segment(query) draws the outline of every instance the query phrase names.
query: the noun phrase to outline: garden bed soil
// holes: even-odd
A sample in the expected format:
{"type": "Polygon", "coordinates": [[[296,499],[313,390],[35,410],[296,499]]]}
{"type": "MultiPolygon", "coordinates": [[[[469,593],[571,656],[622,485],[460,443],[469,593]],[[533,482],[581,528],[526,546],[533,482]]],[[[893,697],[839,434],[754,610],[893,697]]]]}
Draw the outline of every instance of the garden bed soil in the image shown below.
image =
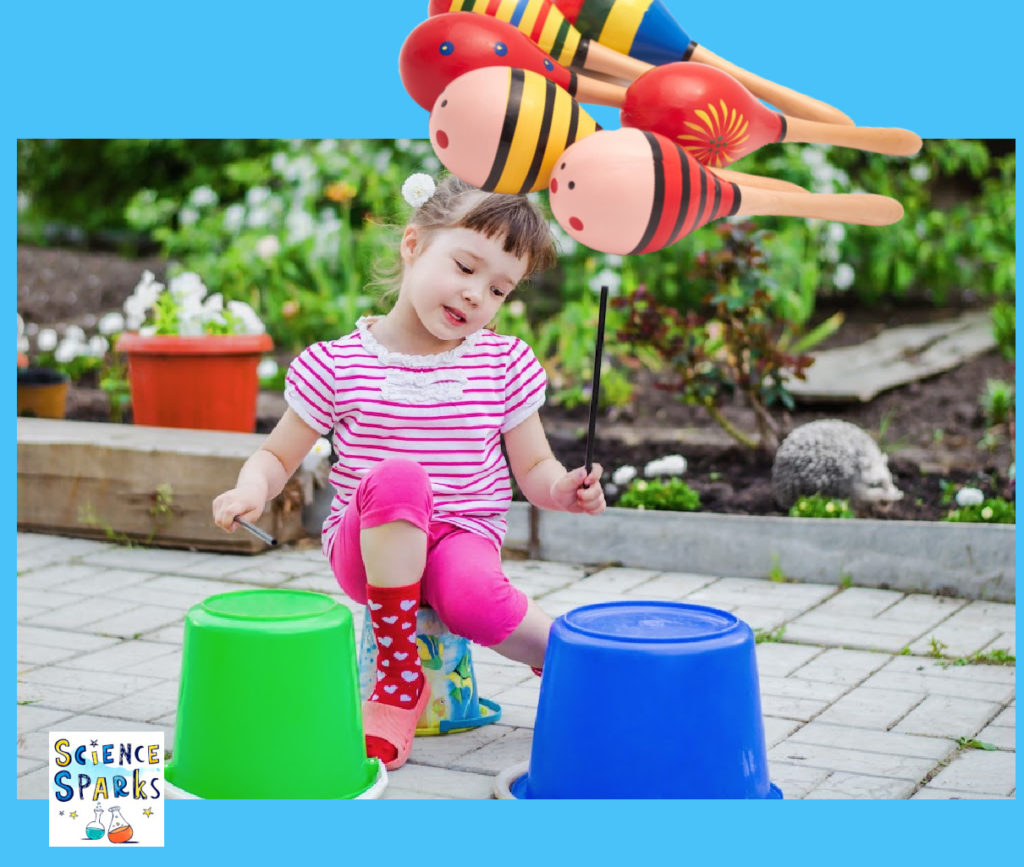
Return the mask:
{"type": "MultiPolygon", "coordinates": [[[[988,379],[1014,380],[1014,366],[993,351],[964,363],[948,372],[883,393],[869,403],[800,406],[785,418],[788,429],[817,418],[838,417],[869,430],[890,456],[890,466],[904,498],[885,510],[873,512],[870,517],[937,521],[949,508],[940,502],[943,481],[979,486],[987,495],[1012,498],[1013,489],[1006,473],[1013,460],[1013,432],[1004,427],[989,446],[978,446],[986,432],[978,401],[988,379]]],[[[595,459],[610,473],[626,463],[641,471],[647,461],[673,453],[683,454],[689,463],[684,479],[701,495],[702,511],[763,515],[782,514],[773,502],[770,489],[771,459],[737,446],[702,409],[678,403],[670,393],[656,388],[650,374],[637,372],[635,396],[629,407],[608,410],[599,417],[595,459]]],[[[147,267],[161,279],[167,264],[159,259],[127,260],[116,255],[18,246],[18,310],[25,320],[42,326],[77,323],[88,329],[105,312],[119,308],[147,267]]],[[[844,326],[822,347],[856,344],[893,325],[933,320],[958,313],[950,310],[885,308],[847,310],[844,326]]],[[[580,466],[585,459],[587,406],[565,409],[549,405],[541,413],[556,456],[569,466],[580,466]]],[[[94,421],[109,421],[107,396],[97,388],[74,387],[69,391],[68,418],[94,421]]],[[[730,421],[746,431],[755,430],[752,413],[735,405],[723,411],[730,421]]],[[[281,402],[267,399],[256,430],[266,432],[273,426],[281,402]]]]}

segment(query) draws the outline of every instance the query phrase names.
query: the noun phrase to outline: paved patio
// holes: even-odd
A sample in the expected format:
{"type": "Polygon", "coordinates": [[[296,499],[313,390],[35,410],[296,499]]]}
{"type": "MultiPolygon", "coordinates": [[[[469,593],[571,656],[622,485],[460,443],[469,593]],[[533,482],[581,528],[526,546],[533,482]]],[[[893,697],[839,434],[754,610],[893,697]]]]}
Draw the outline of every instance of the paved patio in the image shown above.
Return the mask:
{"type": "MultiPolygon", "coordinates": [[[[1015,797],[1015,666],[950,663],[999,650],[1015,654],[1015,605],[880,590],[620,568],[592,568],[554,562],[508,561],[508,576],[554,617],[585,603],[626,599],[684,600],[730,610],[768,638],[756,645],[771,777],[788,798],[1003,799],[1015,797]],[[966,746],[972,740],[995,749],[966,746]]],[[[363,610],[341,595],[317,547],[276,550],[252,557],[118,546],[110,543],[20,532],[17,539],[17,791],[19,799],[47,797],[46,744],[49,728],[121,730],[160,727],[172,751],[185,611],[211,594],[253,587],[303,588],[331,595],[353,611],[358,636],[363,610]]],[[[528,669],[477,646],[472,653],[481,694],[502,704],[501,721],[467,733],[417,739],[409,765],[391,774],[385,798],[489,798],[497,772],[528,759],[540,682],[528,669]]]]}

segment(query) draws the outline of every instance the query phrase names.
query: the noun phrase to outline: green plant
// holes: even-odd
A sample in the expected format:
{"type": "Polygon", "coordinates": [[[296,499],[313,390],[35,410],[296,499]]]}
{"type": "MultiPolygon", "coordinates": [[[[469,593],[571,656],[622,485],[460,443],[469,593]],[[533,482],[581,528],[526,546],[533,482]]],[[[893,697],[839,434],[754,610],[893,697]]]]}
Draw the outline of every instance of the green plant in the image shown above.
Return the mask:
{"type": "Polygon", "coordinates": [[[241,301],[225,301],[220,293],[208,294],[208,289],[199,275],[192,272],[183,272],[170,279],[167,286],[156,281],[152,272],[144,271],[132,294],[124,303],[127,329],[151,336],[172,335],[196,336],[201,335],[257,334],[264,332],[264,325],[249,304],[241,301]]]}
{"type": "Polygon", "coordinates": [[[1015,504],[1000,498],[987,498],[981,504],[964,506],[951,510],[943,520],[952,522],[993,523],[1015,524],[1015,504]]]}
{"type": "Polygon", "coordinates": [[[853,584],[853,576],[849,573],[843,572],[840,576],[839,586],[843,589],[849,589],[853,584]]]}
{"type": "Polygon", "coordinates": [[[944,658],[943,651],[948,648],[948,645],[933,636],[929,640],[929,656],[939,659],[944,658]]]}
{"type": "Polygon", "coordinates": [[[756,628],[754,632],[755,644],[770,642],[778,642],[782,641],[786,628],[785,623],[773,630],[767,630],[763,628],[756,628]]]}
{"type": "Polygon", "coordinates": [[[983,664],[988,665],[996,665],[1015,666],[1015,655],[1006,650],[1000,649],[995,649],[991,651],[979,651],[966,657],[962,657],[946,662],[944,666],[962,666],[983,664]]]}
{"type": "Polygon", "coordinates": [[[789,510],[790,517],[846,518],[853,518],[854,514],[849,505],[849,501],[845,499],[829,498],[819,494],[800,497],[789,510]]]}
{"type": "Polygon", "coordinates": [[[1004,357],[1011,361],[1015,359],[1015,304],[1008,300],[1000,300],[992,307],[993,331],[999,348],[1004,357]]]}
{"type": "Polygon", "coordinates": [[[772,566],[769,572],[768,576],[770,580],[776,583],[787,583],[791,581],[789,577],[782,569],[779,556],[776,552],[772,552],[772,566]]]}
{"type": "Polygon", "coordinates": [[[108,357],[100,373],[99,385],[101,389],[108,397],[111,421],[118,423],[123,421],[126,413],[131,405],[131,392],[127,364],[121,355],[113,355],[108,357]]]}
{"type": "Polygon", "coordinates": [[[654,480],[634,479],[616,503],[621,507],[651,510],[696,511],[700,509],[700,495],[685,482],[678,478],[671,478],[667,480],[654,480]]]}
{"type": "Polygon", "coordinates": [[[1015,411],[1015,389],[1013,383],[1000,379],[987,379],[985,386],[985,390],[979,399],[979,403],[985,415],[986,428],[1007,423],[1015,411]]]}
{"type": "Polygon", "coordinates": [[[804,352],[839,327],[842,317],[834,316],[800,338],[798,325],[780,317],[764,284],[767,261],[761,245],[764,232],[754,230],[752,223],[724,224],[715,229],[723,244],[716,252],[700,252],[695,265],[698,276],[713,287],[698,307],[684,313],[663,303],[644,285],[612,303],[625,314],[617,338],[638,352],[652,355],[661,378],[657,386],[675,393],[682,401],[702,406],[729,435],[746,447],[772,451],[778,444],[782,427],[769,410],[776,405],[791,409],[795,405],[785,382],[791,376],[802,378],[813,359],[804,352]],[[721,413],[721,406],[731,395],[738,395],[754,412],[757,432],[741,430],[721,413]]]}
{"type": "Polygon", "coordinates": [[[989,751],[993,751],[997,749],[993,744],[981,741],[975,738],[969,738],[965,736],[962,736],[957,739],[958,745],[962,748],[979,749],[989,751]]]}

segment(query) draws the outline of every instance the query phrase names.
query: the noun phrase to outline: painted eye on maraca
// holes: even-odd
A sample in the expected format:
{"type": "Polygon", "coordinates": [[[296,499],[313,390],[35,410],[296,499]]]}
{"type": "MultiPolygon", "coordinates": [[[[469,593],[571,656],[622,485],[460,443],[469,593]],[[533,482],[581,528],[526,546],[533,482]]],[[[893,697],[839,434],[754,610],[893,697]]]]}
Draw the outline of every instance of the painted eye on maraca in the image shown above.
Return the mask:
{"type": "Polygon", "coordinates": [[[440,44],[439,50],[442,55],[445,56],[452,54],[454,47],[452,41],[445,41],[440,44]]]}

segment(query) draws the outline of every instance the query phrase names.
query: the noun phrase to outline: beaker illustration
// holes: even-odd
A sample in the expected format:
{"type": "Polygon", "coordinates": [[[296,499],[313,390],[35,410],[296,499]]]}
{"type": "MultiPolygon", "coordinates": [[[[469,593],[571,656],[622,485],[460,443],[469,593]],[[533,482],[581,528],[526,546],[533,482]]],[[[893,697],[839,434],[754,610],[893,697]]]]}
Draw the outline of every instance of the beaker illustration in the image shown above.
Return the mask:
{"type": "Polygon", "coordinates": [[[122,815],[119,807],[115,806],[108,809],[111,814],[110,823],[107,831],[108,839],[114,843],[124,843],[131,839],[133,832],[132,828],[122,815]]]}
{"type": "Polygon", "coordinates": [[[93,840],[102,838],[106,831],[102,821],[103,809],[99,804],[95,809],[95,818],[86,825],[86,834],[88,839],[93,840]]]}

